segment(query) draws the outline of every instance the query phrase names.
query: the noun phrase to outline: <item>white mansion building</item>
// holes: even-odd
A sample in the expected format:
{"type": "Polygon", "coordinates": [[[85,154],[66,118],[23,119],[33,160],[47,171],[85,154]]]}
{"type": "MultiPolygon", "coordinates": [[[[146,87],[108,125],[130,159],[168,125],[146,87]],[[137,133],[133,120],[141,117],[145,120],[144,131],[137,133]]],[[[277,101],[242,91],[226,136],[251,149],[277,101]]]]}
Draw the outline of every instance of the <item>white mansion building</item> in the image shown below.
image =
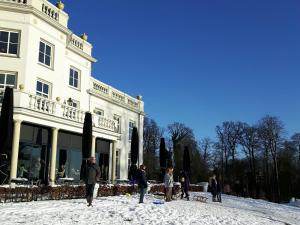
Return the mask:
{"type": "Polygon", "coordinates": [[[6,86],[14,87],[14,124],[12,154],[9,172],[11,179],[22,177],[31,180],[40,180],[48,176],[51,184],[56,183],[58,167],[65,166],[66,176],[78,180],[82,158],[81,149],[81,137],[85,112],[90,111],[93,116],[93,132],[92,155],[96,156],[97,162],[101,168],[101,179],[108,181],[115,181],[115,179],[127,179],[130,160],[130,141],[131,131],[134,126],[138,128],[140,143],[139,164],[142,164],[142,146],[144,111],[144,105],[141,96],[134,98],[92,77],[91,73],[92,63],[97,61],[92,56],[92,45],[88,42],[85,33],[80,38],[68,29],[68,14],[63,11],[63,3],[59,3],[55,6],[46,0],[0,0],[0,103],[2,99],[4,90],[6,86]]]}

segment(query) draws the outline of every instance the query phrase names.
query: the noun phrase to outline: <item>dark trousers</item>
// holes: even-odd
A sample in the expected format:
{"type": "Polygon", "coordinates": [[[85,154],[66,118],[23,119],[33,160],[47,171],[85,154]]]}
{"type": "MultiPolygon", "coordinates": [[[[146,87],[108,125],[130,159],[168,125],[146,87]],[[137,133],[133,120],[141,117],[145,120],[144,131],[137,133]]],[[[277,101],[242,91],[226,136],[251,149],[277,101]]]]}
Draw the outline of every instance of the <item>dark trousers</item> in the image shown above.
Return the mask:
{"type": "Polygon", "coordinates": [[[86,184],[85,189],[86,187],[86,198],[93,198],[93,195],[95,184],[86,184]]]}
{"type": "Polygon", "coordinates": [[[185,198],[189,199],[189,194],[188,189],[185,188],[181,188],[181,200],[183,197],[185,193],[185,198]]]}
{"type": "Polygon", "coordinates": [[[139,203],[143,203],[145,192],[146,194],[147,188],[140,187],[140,196],[139,203]]]}
{"type": "Polygon", "coordinates": [[[218,192],[216,198],[217,196],[217,200],[218,202],[222,202],[221,196],[221,192],[218,192]]]}

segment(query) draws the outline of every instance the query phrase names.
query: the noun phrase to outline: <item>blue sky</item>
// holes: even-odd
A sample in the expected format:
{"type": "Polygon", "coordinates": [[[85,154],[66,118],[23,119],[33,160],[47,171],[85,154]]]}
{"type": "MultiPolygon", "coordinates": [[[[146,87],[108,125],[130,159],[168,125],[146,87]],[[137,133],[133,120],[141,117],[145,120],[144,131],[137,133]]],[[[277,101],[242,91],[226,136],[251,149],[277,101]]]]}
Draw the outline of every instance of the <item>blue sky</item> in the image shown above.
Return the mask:
{"type": "Polygon", "coordinates": [[[77,1],[65,0],[65,9],[70,15],[69,27],[77,34],[87,32],[90,42],[94,45],[93,56],[99,60],[93,67],[93,74],[96,78],[132,95],[143,95],[147,115],[157,121],[159,125],[164,126],[175,121],[182,122],[194,129],[197,139],[207,136],[215,138],[215,126],[227,120],[239,120],[253,124],[266,114],[277,116],[286,124],[287,135],[291,135],[300,129],[300,0],[294,0],[130,0],[94,0],[77,1]]]}

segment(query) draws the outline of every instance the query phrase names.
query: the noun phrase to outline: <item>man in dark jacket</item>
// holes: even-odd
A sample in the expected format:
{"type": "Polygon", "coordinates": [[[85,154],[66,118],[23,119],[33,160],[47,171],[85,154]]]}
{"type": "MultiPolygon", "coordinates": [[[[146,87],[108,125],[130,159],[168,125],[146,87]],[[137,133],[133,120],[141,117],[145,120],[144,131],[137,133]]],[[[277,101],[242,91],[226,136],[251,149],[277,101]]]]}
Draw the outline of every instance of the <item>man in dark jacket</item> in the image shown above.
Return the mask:
{"type": "Polygon", "coordinates": [[[216,200],[217,194],[217,184],[216,175],[214,174],[211,179],[211,185],[212,201],[214,202],[218,200],[216,200]]]}
{"type": "Polygon", "coordinates": [[[100,174],[100,170],[99,166],[96,165],[96,161],[95,157],[90,157],[86,166],[85,173],[86,195],[88,206],[92,206],[93,196],[94,188],[96,183],[99,178],[100,174]]]}
{"type": "Polygon", "coordinates": [[[146,166],[144,165],[140,165],[140,167],[138,171],[137,169],[136,177],[140,191],[140,198],[139,203],[143,203],[144,196],[147,190],[148,185],[147,182],[146,171],[145,173],[146,166]]]}
{"type": "Polygon", "coordinates": [[[211,192],[213,196],[212,201],[217,202],[222,202],[221,197],[221,185],[218,178],[217,178],[215,174],[212,176],[211,183],[211,192]]]}
{"type": "Polygon", "coordinates": [[[189,202],[189,189],[190,183],[189,178],[187,172],[183,171],[181,171],[180,181],[181,185],[181,199],[183,199],[185,193],[185,199],[186,197],[189,202]]]}

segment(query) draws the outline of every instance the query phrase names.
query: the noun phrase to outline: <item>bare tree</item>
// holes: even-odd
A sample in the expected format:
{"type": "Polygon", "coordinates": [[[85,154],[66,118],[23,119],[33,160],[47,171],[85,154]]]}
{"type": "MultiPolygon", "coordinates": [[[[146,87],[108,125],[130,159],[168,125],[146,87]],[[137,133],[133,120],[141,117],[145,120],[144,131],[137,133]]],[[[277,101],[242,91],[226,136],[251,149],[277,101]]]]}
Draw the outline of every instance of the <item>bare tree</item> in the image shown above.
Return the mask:
{"type": "Polygon", "coordinates": [[[300,166],[300,133],[295,133],[291,138],[291,139],[293,143],[296,147],[298,151],[298,158],[299,168],[300,166]]]}
{"type": "Polygon", "coordinates": [[[274,184],[276,197],[275,198],[273,194],[273,200],[277,200],[275,201],[279,202],[280,198],[279,173],[278,172],[278,153],[280,146],[282,143],[282,136],[284,132],[284,127],[282,122],[276,117],[274,117],[267,115],[259,121],[259,124],[260,136],[264,144],[266,157],[268,160],[268,153],[269,155],[270,153],[273,164],[274,178],[274,184]]]}
{"type": "Polygon", "coordinates": [[[228,175],[228,162],[230,156],[232,161],[230,166],[234,167],[235,160],[237,152],[237,145],[238,147],[240,137],[242,133],[243,127],[243,123],[239,122],[235,122],[229,121],[231,122],[225,121],[227,122],[223,122],[222,126],[217,126],[216,129],[217,135],[219,140],[219,144],[218,145],[220,149],[222,149],[223,158],[225,161],[225,173],[227,177],[228,175]]]}
{"type": "Polygon", "coordinates": [[[212,149],[214,142],[208,137],[201,139],[198,143],[200,150],[200,152],[204,161],[207,165],[209,167],[213,166],[212,165],[211,160],[212,149]]]}
{"type": "MultiPolygon", "coordinates": [[[[217,126],[216,129],[218,140],[218,141],[216,144],[216,149],[220,150],[219,153],[221,153],[221,161],[222,173],[222,177],[224,177],[224,172],[227,177],[228,175],[228,166],[229,152],[228,143],[227,145],[226,131],[223,125],[222,127],[218,126],[217,126]]],[[[218,151],[215,152],[218,153],[218,151]]]]}
{"type": "Polygon", "coordinates": [[[259,190],[257,190],[256,173],[257,173],[256,162],[256,156],[260,146],[260,142],[259,137],[258,130],[257,128],[253,126],[249,126],[248,124],[244,123],[243,127],[243,131],[240,137],[240,144],[249,162],[250,172],[251,175],[249,184],[252,198],[253,197],[258,197],[257,195],[259,190]]]}
{"type": "Polygon", "coordinates": [[[177,144],[178,144],[185,138],[189,136],[193,136],[193,131],[188,127],[181,123],[175,122],[175,123],[168,125],[168,131],[171,137],[172,142],[173,146],[173,149],[175,149],[177,144]]]}
{"type": "Polygon", "coordinates": [[[153,179],[157,179],[159,174],[158,166],[159,164],[157,153],[158,148],[159,150],[160,139],[163,135],[163,129],[161,129],[153,119],[150,119],[146,117],[144,121],[143,143],[144,155],[144,163],[148,169],[148,173],[151,178],[153,179]]]}

